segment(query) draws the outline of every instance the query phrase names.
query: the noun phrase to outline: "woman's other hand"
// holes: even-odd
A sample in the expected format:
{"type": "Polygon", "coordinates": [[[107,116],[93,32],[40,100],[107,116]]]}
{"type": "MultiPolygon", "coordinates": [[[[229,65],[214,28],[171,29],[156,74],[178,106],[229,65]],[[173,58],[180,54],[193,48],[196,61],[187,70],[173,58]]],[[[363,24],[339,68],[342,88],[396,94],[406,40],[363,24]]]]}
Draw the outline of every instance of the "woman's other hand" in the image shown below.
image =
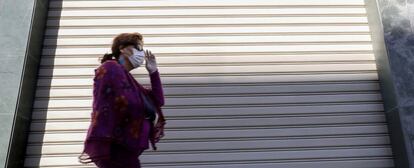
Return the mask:
{"type": "Polygon", "coordinates": [[[146,68],[150,74],[158,70],[156,60],[154,54],[152,54],[152,52],[148,50],[145,51],[145,52],[146,68]]]}

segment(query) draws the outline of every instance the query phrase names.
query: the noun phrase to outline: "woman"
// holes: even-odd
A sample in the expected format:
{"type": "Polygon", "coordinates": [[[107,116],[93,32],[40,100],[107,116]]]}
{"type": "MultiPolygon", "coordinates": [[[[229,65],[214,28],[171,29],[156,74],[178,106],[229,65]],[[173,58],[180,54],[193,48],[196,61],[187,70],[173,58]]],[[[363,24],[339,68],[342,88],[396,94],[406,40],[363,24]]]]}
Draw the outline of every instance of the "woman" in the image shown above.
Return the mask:
{"type": "Polygon", "coordinates": [[[101,65],[95,69],[95,73],[93,89],[93,106],[91,116],[91,121],[84,144],[84,149],[82,153],[79,157],[81,163],[87,163],[94,162],[99,168],[135,168],[140,167],[140,162],[139,157],[143,151],[149,148],[149,140],[153,149],[156,150],[155,143],[159,141],[164,135],[163,128],[164,130],[165,120],[161,108],[164,104],[164,98],[162,86],[155,58],[151,51],[143,51],[143,38],[141,34],[137,33],[122,33],[115,37],[111,49],[113,53],[104,55],[101,61],[101,65]],[[150,75],[151,89],[144,87],[136,81],[129,71],[139,67],[143,64],[144,60],[146,61],[145,66],[150,75]],[[143,99],[139,96],[140,92],[148,96],[154,102],[159,119],[155,121],[155,125],[147,118],[145,113],[143,99]]]}

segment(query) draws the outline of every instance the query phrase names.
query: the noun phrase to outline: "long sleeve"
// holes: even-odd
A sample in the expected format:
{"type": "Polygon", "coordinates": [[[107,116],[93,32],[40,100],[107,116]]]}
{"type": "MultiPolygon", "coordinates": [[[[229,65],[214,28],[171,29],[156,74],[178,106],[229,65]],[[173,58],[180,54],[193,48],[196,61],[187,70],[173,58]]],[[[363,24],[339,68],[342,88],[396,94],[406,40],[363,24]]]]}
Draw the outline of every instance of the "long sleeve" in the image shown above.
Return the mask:
{"type": "Polygon", "coordinates": [[[149,89],[145,88],[148,92],[151,97],[153,97],[154,102],[157,104],[158,113],[159,117],[155,125],[156,126],[152,125],[152,130],[150,134],[150,139],[151,145],[154,150],[158,150],[155,144],[164,136],[164,127],[166,123],[166,119],[164,117],[161,107],[165,104],[163,90],[159,72],[158,70],[154,72],[150,74],[151,88],[149,89]]]}
{"type": "Polygon", "coordinates": [[[164,99],[164,97],[162,85],[159,72],[158,70],[150,74],[151,88],[150,90],[149,88],[149,92],[155,99],[155,100],[159,107],[163,106],[165,102],[164,99]]]}

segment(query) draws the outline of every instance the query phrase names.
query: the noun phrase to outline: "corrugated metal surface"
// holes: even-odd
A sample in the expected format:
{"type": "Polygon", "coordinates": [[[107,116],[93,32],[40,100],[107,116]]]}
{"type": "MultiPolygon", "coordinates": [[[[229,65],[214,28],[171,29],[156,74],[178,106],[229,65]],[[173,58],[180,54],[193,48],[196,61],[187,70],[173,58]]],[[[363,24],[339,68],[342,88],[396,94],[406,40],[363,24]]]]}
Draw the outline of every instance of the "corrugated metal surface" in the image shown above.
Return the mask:
{"type": "MultiPolygon", "coordinates": [[[[55,1],[51,0],[34,108],[25,166],[30,167],[94,167],[78,165],[77,157],[80,152],[90,118],[93,70],[99,65],[96,58],[109,51],[111,40],[116,34],[124,32],[139,32],[144,35],[145,47],[156,53],[166,98],[164,112],[168,120],[165,138],[158,145],[159,151],[148,150],[140,157],[144,167],[194,168],[265,167],[292,167],[296,168],[323,167],[393,167],[392,154],[384,114],[368,24],[363,0],[280,0],[276,1],[258,0],[156,0],[152,1],[142,0],[131,1],[117,0],[96,1],[76,0],[55,1]]],[[[131,71],[139,82],[149,86],[149,77],[144,67],[131,71]]]]}

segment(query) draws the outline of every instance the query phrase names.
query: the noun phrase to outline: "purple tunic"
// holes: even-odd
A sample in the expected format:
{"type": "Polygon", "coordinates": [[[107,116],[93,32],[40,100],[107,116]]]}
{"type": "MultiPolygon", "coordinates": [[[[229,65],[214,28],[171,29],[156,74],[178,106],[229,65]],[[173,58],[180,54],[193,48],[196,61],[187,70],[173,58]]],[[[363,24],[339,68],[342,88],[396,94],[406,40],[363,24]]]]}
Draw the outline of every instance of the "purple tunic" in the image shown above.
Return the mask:
{"type": "Polygon", "coordinates": [[[164,98],[162,86],[158,70],[150,74],[151,88],[146,88],[139,84],[127,70],[115,60],[107,60],[95,70],[95,74],[93,88],[93,101],[92,106],[91,121],[84,144],[84,150],[79,158],[82,163],[94,162],[101,159],[110,158],[111,149],[110,146],[114,143],[124,147],[136,155],[140,155],[142,151],[148,149],[150,140],[154,150],[156,150],[155,144],[160,138],[164,136],[163,129],[165,124],[165,120],[161,108],[164,104],[164,98]],[[155,127],[144,117],[144,106],[138,92],[142,92],[150,97],[156,105],[158,111],[159,119],[155,127]]]}

